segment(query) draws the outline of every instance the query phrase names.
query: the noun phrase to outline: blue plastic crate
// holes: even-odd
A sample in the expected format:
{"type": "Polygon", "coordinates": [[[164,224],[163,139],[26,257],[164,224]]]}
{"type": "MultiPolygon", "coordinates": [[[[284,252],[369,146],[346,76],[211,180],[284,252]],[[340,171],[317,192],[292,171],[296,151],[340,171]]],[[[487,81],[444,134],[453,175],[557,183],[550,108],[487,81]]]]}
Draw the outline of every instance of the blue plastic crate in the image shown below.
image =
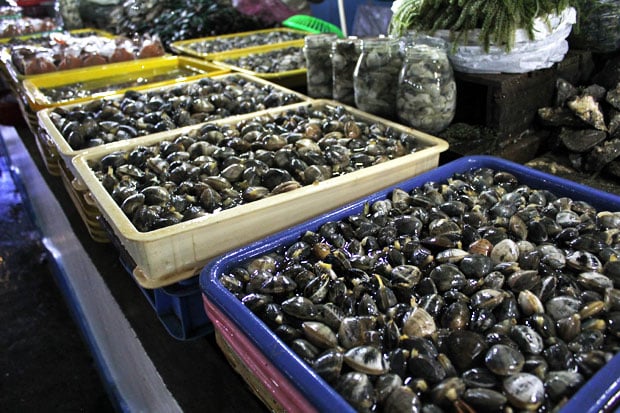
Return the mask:
{"type": "MultiPolygon", "coordinates": [[[[141,290],[167,332],[173,337],[179,340],[190,340],[202,337],[213,332],[213,326],[203,308],[201,289],[199,283],[199,274],[185,280],[163,287],[152,289],[145,288],[136,282],[137,287],[141,290]]],[[[110,238],[112,243],[119,252],[119,259],[124,269],[133,279],[133,272],[136,266],[119,241],[114,235],[107,222],[102,216],[97,218],[110,238]]]]}
{"type": "Polygon", "coordinates": [[[189,340],[198,338],[213,332],[213,326],[206,314],[203,307],[198,275],[169,286],[162,287],[155,289],[148,289],[138,286],[141,290],[155,311],[159,319],[170,335],[179,340],[189,340]]]}
{"type": "MultiPolygon", "coordinates": [[[[431,181],[443,182],[454,174],[482,167],[486,167],[513,173],[520,182],[533,188],[546,189],[557,195],[586,201],[599,210],[620,211],[620,197],[497,158],[484,156],[462,158],[394,186],[388,188],[336,210],[221,256],[204,267],[200,275],[200,283],[206,308],[211,306],[225,317],[220,317],[234,324],[230,329],[235,334],[240,333],[254,345],[269,363],[271,367],[276,368],[289,382],[281,384],[283,388],[291,387],[319,411],[354,412],[353,408],[329,385],[315,373],[259,319],[251,312],[219,282],[219,277],[240,263],[265,254],[295,241],[308,230],[316,231],[320,225],[329,221],[339,220],[360,212],[366,202],[372,202],[386,198],[394,188],[409,190],[431,181]]],[[[611,360],[576,393],[562,409],[561,413],[612,411],[616,408],[617,396],[620,391],[620,353],[611,360]]]]}

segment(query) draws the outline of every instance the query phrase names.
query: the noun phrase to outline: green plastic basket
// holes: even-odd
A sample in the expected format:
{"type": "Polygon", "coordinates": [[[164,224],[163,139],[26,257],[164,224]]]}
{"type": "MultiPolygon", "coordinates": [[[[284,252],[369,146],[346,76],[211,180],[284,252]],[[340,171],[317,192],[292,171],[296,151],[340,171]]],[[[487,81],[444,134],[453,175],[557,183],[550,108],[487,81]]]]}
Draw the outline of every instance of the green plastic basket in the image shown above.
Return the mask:
{"type": "Polygon", "coordinates": [[[343,33],[340,28],[333,24],[318,18],[306,15],[293,15],[282,22],[282,25],[290,28],[307,31],[313,33],[336,33],[340,38],[344,37],[343,33]]]}

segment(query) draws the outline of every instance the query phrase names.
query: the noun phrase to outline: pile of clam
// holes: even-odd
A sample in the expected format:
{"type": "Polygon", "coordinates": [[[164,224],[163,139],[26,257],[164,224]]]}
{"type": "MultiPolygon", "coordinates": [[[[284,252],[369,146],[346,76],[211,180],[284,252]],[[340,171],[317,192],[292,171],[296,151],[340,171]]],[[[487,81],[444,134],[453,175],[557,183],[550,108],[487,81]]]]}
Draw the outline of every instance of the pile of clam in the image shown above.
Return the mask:
{"type": "Polygon", "coordinates": [[[300,40],[304,38],[305,33],[292,31],[284,31],[273,31],[243,35],[232,36],[228,35],[189,43],[187,47],[198,53],[213,53],[258,46],[275,44],[289,41],[300,40]]]}
{"type": "Polygon", "coordinates": [[[591,205],[520,184],[512,173],[483,168],[455,175],[443,183],[430,182],[410,191],[395,189],[388,198],[366,204],[361,212],[305,232],[297,241],[235,267],[220,277],[221,282],[358,411],[402,412],[553,411],[561,407],[591,376],[617,353],[620,335],[620,260],[620,213],[598,212],[591,205]]]}
{"type": "Polygon", "coordinates": [[[558,79],[556,83],[557,96],[555,106],[540,108],[538,112],[539,118],[542,124],[553,129],[559,142],[559,147],[566,150],[572,167],[578,171],[588,173],[597,174],[603,171],[616,179],[620,179],[620,162],[616,160],[620,154],[620,82],[613,88],[607,89],[602,86],[594,84],[584,88],[579,88],[572,85],[564,79],[558,79]]]}
{"type": "Polygon", "coordinates": [[[169,88],[142,92],[131,90],[126,92],[122,98],[107,98],[94,100],[68,108],[56,107],[48,115],[58,130],[71,147],[76,150],[187,126],[236,115],[243,114],[299,102],[299,95],[262,83],[257,83],[242,77],[233,75],[220,78],[204,78],[195,82],[185,83],[169,88]]]}
{"type": "Polygon", "coordinates": [[[276,73],[302,69],[306,67],[306,62],[302,47],[296,46],[292,46],[263,52],[255,52],[235,58],[227,58],[223,60],[224,63],[245,69],[251,71],[259,73],[276,73]]]}
{"type": "Polygon", "coordinates": [[[355,118],[341,106],[335,107],[326,105],[322,107],[304,106],[277,114],[271,114],[241,121],[235,124],[219,125],[208,123],[202,127],[152,146],[139,146],[131,150],[111,152],[91,166],[106,189],[139,231],[148,231],[185,221],[274,195],[390,160],[420,150],[423,146],[415,137],[383,125],[355,118]]]}
{"type": "Polygon", "coordinates": [[[82,98],[91,98],[96,95],[107,93],[120,93],[121,90],[147,86],[162,82],[173,83],[170,81],[180,82],[189,77],[195,76],[205,72],[198,68],[186,67],[179,67],[174,69],[167,69],[163,73],[145,74],[140,72],[136,73],[129,73],[121,79],[116,76],[104,77],[97,79],[82,81],[60,85],[47,87],[39,87],[38,90],[41,94],[41,98],[50,103],[54,102],[57,103],[82,98]]]}

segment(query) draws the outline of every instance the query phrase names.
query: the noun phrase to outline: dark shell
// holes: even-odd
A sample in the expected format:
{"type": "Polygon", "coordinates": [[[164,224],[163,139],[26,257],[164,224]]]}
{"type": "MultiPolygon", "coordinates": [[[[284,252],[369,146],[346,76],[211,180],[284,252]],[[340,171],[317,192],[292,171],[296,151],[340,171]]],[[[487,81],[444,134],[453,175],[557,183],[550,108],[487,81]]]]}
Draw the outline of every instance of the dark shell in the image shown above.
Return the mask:
{"type": "Polygon", "coordinates": [[[607,133],[603,131],[590,129],[576,130],[565,128],[563,128],[560,134],[560,138],[563,144],[571,151],[579,153],[585,153],[604,141],[607,137],[607,133]]]}
{"type": "Polygon", "coordinates": [[[589,154],[586,161],[585,168],[586,171],[594,172],[599,171],[609,163],[620,156],[620,139],[611,139],[595,147],[589,154]]]}
{"type": "Polygon", "coordinates": [[[447,346],[448,354],[451,358],[456,366],[460,370],[466,370],[474,366],[486,353],[488,346],[484,337],[477,333],[465,330],[457,330],[450,333],[447,339],[447,346]]]}

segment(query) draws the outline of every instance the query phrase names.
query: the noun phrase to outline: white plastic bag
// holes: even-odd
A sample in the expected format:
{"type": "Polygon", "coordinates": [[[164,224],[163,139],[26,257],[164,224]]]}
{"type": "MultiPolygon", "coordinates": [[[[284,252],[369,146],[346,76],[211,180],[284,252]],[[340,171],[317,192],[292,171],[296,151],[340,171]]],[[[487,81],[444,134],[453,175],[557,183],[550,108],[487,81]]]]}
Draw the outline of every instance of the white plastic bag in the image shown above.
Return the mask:
{"type": "MultiPolygon", "coordinates": [[[[576,20],[576,11],[571,6],[558,15],[549,15],[546,19],[537,18],[534,23],[534,39],[530,40],[527,31],[522,29],[517,30],[515,34],[515,43],[512,49],[508,52],[502,47],[490,45],[488,52],[478,40],[479,31],[471,31],[466,44],[457,43],[456,47],[450,43],[449,56],[454,69],[461,72],[472,73],[524,73],[550,67],[557,62],[562,61],[568,50],[568,43],[566,39],[569,35],[576,20]]],[[[440,30],[434,34],[450,42],[450,31],[440,30]]]]}

